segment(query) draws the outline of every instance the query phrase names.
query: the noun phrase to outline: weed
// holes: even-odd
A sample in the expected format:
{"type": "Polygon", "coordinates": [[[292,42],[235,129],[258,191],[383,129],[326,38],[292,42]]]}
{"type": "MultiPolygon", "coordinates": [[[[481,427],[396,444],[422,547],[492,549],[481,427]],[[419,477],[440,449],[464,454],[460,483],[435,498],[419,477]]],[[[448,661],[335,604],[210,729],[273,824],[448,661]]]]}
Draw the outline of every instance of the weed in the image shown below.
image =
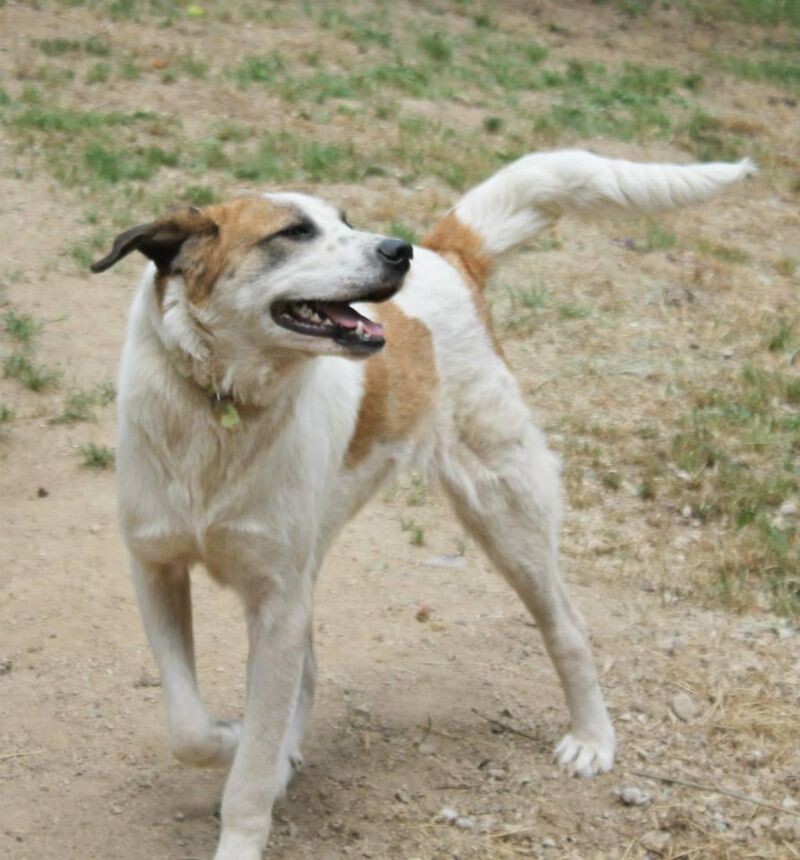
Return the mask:
{"type": "Polygon", "coordinates": [[[9,309],[2,314],[2,321],[5,332],[22,345],[27,346],[31,344],[33,337],[41,330],[41,323],[35,320],[33,316],[23,313],[19,313],[9,309]]]}
{"type": "Polygon", "coordinates": [[[415,474],[411,476],[409,488],[406,495],[406,503],[410,506],[420,506],[426,504],[428,492],[427,486],[420,476],[415,474]]]}
{"type": "Polygon", "coordinates": [[[659,251],[664,251],[672,248],[677,245],[677,238],[674,234],[662,227],[657,223],[652,221],[648,223],[646,237],[643,243],[636,243],[634,247],[640,253],[649,253],[659,251]]]}
{"type": "Polygon", "coordinates": [[[789,278],[793,277],[796,273],[798,265],[798,261],[793,258],[785,257],[780,259],[775,263],[775,267],[778,273],[785,277],[789,278]]]}
{"type": "Polygon", "coordinates": [[[4,377],[16,379],[28,389],[35,392],[39,392],[56,387],[60,377],[60,372],[49,368],[44,365],[36,365],[25,350],[17,350],[6,357],[3,367],[4,377]]]}
{"type": "Polygon", "coordinates": [[[207,206],[219,202],[220,199],[214,189],[205,185],[192,185],[187,187],[183,193],[182,198],[188,203],[195,206],[207,206]]]}
{"type": "Polygon", "coordinates": [[[407,519],[403,518],[401,521],[401,530],[410,534],[409,542],[413,545],[420,547],[425,545],[424,528],[412,519],[407,519]]]}
{"type": "Polygon", "coordinates": [[[420,37],[418,41],[419,47],[431,58],[437,62],[442,63],[449,62],[452,58],[453,50],[448,38],[439,31],[433,31],[420,37]]]}
{"type": "Polygon", "coordinates": [[[94,408],[98,406],[106,406],[115,399],[116,391],[113,383],[108,382],[96,386],[91,390],[74,390],[66,396],[62,411],[59,415],[51,419],[49,423],[54,424],[66,424],[71,425],[76,423],[95,420],[94,408]]]}
{"type": "Polygon", "coordinates": [[[788,349],[792,344],[795,338],[795,324],[781,318],[773,331],[767,336],[766,341],[767,349],[771,352],[782,352],[788,349]]]}
{"type": "Polygon", "coordinates": [[[404,221],[395,220],[390,223],[386,230],[387,235],[402,239],[412,244],[416,244],[418,240],[415,232],[413,228],[408,226],[404,221]]]}
{"type": "Polygon", "coordinates": [[[711,255],[722,261],[739,265],[747,264],[750,260],[750,256],[744,250],[717,244],[704,239],[699,239],[696,244],[697,249],[702,253],[711,255]]]}
{"type": "Polygon", "coordinates": [[[695,111],[684,126],[684,132],[689,142],[689,147],[701,161],[716,161],[721,160],[734,161],[741,158],[741,143],[727,132],[719,121],[702,111],[695,111]]]}
{"type": "Polygon", "coordinates": [[[0,404],[0,424],[6,424],[13,420],[14,414],[12,410],[4,404],[0,404]]]}
{"type": "Polygon", "coordinates": [[[580,319],[586,319],[589,315],[589,310],[579,305],[572,303],[562,303],[557,306],[557,311],[560,318],[565,320],[580,319]]]}
{"type": "Polygon", "coordinates": [[[718,563],[719,589],[730,598],[735,587],[740,598],[745,582],[765,584],[778,611],[797,611],[800,594],[795,590],[800,578],[799,535],[795,527],[776,518],[776,511],[783,502],[800,494],[800,469],[796,460],[800,445],[800,424],[795,409],[800,400],[800,381],[795,375],[751,365],[744,368],[738,379],[726,387],[705,385],[694,394],[695,407],[672,440],[670,458],[684,478],[672,488],[678,497],[678,507],[689,506],[697,519],[727,522],[736,530],[733,539],[720,550],[718,563]],[[757,456],[768,451],[768,458],[757,456]]]}
{"type": "Polygon", "coordinates": [[[103,470],[113,468],[115,457],[113,450],[106,446],[89,443],[88,445],[79,447],[78,451],[82,459],[82,465],[88,468],[103,470]]]}
{"type": "Polygon", "coordinates": [[[105,83],[110,79],[112,71],[111,65],[105,62],[98,62],[92,66],[86,76],[85,80],[87,84],[105,83]]]}
{"type": "Polygon", "coordinates": [[[615,471],[604,472],[601,478],[601,481],[604,487],[615,491],[619,490],[622,484],[622,479],[620,474],[615,471]]]}
{"type": "Polygon", "coordinates": [[[47,57],[59,57],[69,54],[84,54],[97,57],[105,57],[110,55],[111,49],[107,42],[99,36],[91,35],[82,40],[61,38],[45,39],[33,42],[47,57]]]}
{"type": "Polygon", "coordinates": [[[170,152],[156,146],[115,147],[111,145],[93,143],[86,146],[83,151],[83,164],[90,176],[104,183],[115,184],[125,180],[149,180],[161,166],[176,167],[180,160],[177,152],[170,152]]]}

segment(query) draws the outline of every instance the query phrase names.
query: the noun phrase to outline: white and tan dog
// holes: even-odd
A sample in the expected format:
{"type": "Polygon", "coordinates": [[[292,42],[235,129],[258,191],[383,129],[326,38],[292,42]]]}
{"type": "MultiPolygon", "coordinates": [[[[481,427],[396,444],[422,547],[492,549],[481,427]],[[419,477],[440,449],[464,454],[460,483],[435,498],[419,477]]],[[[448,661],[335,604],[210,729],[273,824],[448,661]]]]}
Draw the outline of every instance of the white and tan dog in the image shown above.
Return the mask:
{"type": "Polygon", "coordinates": [[[559,763],[583,777],[612,768],[615,744],[582,620],[569,601],[558,572],[557,547],[560,513],[559,464],[534,423],[492,332],[483,287],[496,256],[540,232],[565,212],[590,213],[617,208],[653,212],[702,201],[752,171],[752,164],[645,165],[572,151],[527,155],[473,190],[430,232],[421,247],[357,230],[332,205],[301,194],[268,194],[175,213],[123,233],[93,270],[101,272],[135,249],[151,259],[134,300],[120,372],[118,466],[121,527],[130,552],[141,615],[161,673],[174,754],[187,765],[232,765],[224,793],[217,860],[257,860],[268,840],[273,802],[284,789],[297,762],[313,696],[312,595],[319,566],[341,527],[397,468],[420,460],[443,485],[458,515],[533,614],[560,679],[570,714],[570,730],[555,750],[559,763]],[[198,692],[194,670],[189,571],[197,562],[242,597],[250,637],[244,722],[217,721],[208,714],[198,692]]]}

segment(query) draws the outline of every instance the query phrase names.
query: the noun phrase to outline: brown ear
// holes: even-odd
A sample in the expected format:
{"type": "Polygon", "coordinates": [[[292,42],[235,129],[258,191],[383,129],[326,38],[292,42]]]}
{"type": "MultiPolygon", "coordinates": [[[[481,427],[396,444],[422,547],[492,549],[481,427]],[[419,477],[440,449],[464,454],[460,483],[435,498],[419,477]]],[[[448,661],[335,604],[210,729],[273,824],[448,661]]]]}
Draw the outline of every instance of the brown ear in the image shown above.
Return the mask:
{"type": "Polygon", "coordinates": [[[136,249],[155,262],[160,272],[164,273],[168,272],[184,241],[192,236],[217,232],[218,227],[211,217],[195,207],[191,207],[168,215],[154,222],[133,227],[117,236],[108,255],[92,264],[91,271],[97,273],[105,271],[136,249]]]}

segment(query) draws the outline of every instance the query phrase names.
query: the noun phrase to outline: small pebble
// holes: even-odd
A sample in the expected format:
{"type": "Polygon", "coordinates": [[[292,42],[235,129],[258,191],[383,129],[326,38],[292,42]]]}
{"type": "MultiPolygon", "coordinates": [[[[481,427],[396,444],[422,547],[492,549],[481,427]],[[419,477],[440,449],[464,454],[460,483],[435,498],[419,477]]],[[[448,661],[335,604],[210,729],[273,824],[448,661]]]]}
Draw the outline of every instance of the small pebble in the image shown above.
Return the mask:
{"type": "Polygon", "coordinates": [[[675,695],[670,703],[673,711],[678,718],[685,722],[689,722],[696,716],[698,711],[697,706],[692,698],[686,692],[682,692],[675,695]]]}
{"type": "Polygon", "coordinates": [[[415,616],[417,621],[422,623],[426,622],[430,619],[432,611],[430,607],[424,604],[418,608],[415,616]]]}
{"type": "Polygon", "coordinates": [[[557,848],[557,842],[551,838],[546,838],[542,840],[541,845],[544,848],[557,848]]]}
{"type": "Polygon", "coordinates": [[[475,825],[473,820],[467,817],[458,817],[455,821],[455,826],[460,829],[465,830],[469,830],[473,829],[475,825]]]}
{"type": "Polygon", "coordinates": [[[49,492],[46,488],[42,487],[39,487],[37,491],[37,496],[40,498],[45,498],[49,496],[49,492]]]}
{"type": "Polygon", "coordinates": [[[650,801],[650,796],[645,792],[635,786],[627,786],[614,789],[613,793],[623,805],[630,806],[646,806],[650,801]]]}
{"type": "Polygon", "coordinates": [[[454,809],[450,807],[442,807],[442,808],[436,818],[437,821],[452,823],[456,821],[459,817],[458,812],[454,809]]]}
{"type": "Polygon", "coordinates": [[[649,831],[642,836],[640,840],[641,844],[647,851],[651,851],[660,855],[665,851],[671,840],[671,837],[669,833],[658,831],[649,831]]]}
{"type": "Polygon", "coordinates": [[[4,659],[0,659],[0,676],[7,675],[12,671],[13,665],[12,661],[6,658],[4,659]]]}
{"type": "Polygon", "coordinates": [[[178,821],[182,821],[185,820],[185,814],[181,811],[177,811],[174,815],[174,820],[178,821]]]}

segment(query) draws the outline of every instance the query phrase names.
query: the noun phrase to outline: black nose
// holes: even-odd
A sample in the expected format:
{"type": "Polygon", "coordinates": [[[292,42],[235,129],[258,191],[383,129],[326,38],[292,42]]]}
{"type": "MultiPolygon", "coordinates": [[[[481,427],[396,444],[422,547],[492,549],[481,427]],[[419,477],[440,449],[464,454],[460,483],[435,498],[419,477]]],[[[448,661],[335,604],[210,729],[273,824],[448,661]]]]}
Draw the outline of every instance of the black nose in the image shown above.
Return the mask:
{"type": "Polygon", "coordinates": [[[393,238],[385,238],[378,244],[377,249],[378,254],[390,265],[398,267],[409,264],[407,262],[413,258],[413,246],[404,240],[393,238]]]}

